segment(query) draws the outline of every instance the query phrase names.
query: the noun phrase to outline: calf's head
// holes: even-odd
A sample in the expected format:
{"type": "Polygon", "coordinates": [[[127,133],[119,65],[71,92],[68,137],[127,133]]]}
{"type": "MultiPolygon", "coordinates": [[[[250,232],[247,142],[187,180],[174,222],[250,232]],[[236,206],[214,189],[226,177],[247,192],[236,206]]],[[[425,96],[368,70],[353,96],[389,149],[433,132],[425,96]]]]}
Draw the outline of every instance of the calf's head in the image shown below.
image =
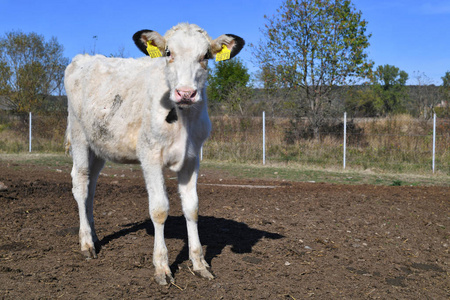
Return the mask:
{"type": "Polygon", "coordinates": [[[244,39],[232,34],[224,34],[213,40],[205,31],[196,25],[183,23],[172,28],[163,36],[156,32],[151,30],[142,30],[137,32],[133,35],[133,39],[138,48],[145,54],[155,58],[162,56],[166,63],[166,77],[170,91],[170,99],[181,108],[187,107],[202,100],[204,87],[206,83],[208,72],[207,68],[208,60],[219,56],[221,60],[229,59],[237,55],[245,45],[244,39]]]}

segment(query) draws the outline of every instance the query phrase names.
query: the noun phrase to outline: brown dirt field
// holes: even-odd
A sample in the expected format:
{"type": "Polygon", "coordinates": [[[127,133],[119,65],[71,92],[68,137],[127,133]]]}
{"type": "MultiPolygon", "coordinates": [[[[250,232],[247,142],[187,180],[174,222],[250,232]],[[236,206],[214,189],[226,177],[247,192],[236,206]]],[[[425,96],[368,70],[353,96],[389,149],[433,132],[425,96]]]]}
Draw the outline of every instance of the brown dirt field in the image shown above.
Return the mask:
{"type": "Polygon", "coordinates": [[[166,240],[171,266],[177,285],[159,286],[154,281],[152,260],[153,228],[148,215],[147,197],[141,173],[126,168],[105,170],[99,181],[95,205],[96,223],[102,246],[97,260],[85,260],[79,253],[77,208],[71,194],[71,181],[68,166],[58,170],[54,167],[20,164],[0,162],[0,179],[8,188],[0,193],[0,298],[5,299],[120,299],[167,299],[305,299],[375,298],[388,299],[446,299],[450,298],[449,264],[450,192],[448,187],[403,187],[335,185],[331,184],[249,180],[237,180],[220,173],[206,172],[199,178],[200,217],[199,230],[206,257],[217,279],[210,281],[197,277],[190,273],[187,248],[187,235],[173,174],[167,174],[167,184],[171,205],[170,216],[166,224],[166,240]],[[236,184],[276,186],[274,188],[255,188],[231,186],[236,184]]]}

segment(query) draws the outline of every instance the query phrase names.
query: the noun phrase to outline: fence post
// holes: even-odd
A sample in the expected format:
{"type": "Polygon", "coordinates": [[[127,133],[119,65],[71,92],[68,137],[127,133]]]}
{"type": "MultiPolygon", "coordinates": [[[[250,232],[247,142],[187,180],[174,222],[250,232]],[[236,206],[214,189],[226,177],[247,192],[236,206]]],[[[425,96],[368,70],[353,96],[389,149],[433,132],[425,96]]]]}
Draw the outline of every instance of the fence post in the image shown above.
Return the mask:
{"type": "Polygon", "coordinates": [[[200,150],[200,161],[204,160],[203,159],[203,145],[200,150]]]}
{"type": "Polygon", "coordinates": [[[29,150],[30,154],[32,150],[32,114],[33,113],[29,112],[29,150]]]}
{"type": "Polygon", "coordinates": [[[344,112],[344,126],[343,149],[343,169],[347,168],[346,167],[346,130],[347,114],[348,113],[344,112]]]}
{"type": "Polygon", "coordinates": [[[263,135],[263,165],[265,165],[265,111],[263,111],[262,115],[263,135]]]}
{"type": "Polygon", "coordinates": [[[435,158],[436,134],[436,113],[434,113],[433,120],[433,137],[432,154],[432,169],[433,175],[435,172],[435,158]]]}

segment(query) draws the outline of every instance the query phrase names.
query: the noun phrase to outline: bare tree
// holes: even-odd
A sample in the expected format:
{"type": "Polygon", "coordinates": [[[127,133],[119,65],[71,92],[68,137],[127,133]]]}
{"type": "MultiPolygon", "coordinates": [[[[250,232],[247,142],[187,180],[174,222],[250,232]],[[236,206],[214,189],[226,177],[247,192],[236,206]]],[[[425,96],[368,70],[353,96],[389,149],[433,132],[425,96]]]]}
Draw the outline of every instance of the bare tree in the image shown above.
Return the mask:
{"type": "Polygon", "coordinates": [[[441,101],[441,97],[438,88],[434,84],[433,80],[424,73],[423,72],[415,71],[413,75],[413,78],[415,82],[415,86],[410,86],[408,90],[409,91],[410,103],[411,106],[410,111],[412,111],[419,116],[427,120],[432,118],[434,107],[441,101]]]}

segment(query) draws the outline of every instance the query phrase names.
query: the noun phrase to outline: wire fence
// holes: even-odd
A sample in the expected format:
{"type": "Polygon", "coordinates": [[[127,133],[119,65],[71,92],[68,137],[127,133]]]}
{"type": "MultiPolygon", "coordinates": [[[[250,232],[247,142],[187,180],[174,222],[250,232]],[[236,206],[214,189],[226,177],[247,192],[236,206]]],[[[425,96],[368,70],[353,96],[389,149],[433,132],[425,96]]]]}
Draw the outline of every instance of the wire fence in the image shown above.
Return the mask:
{"type": "Polygon", "coordinates": [[[14,114],[0,111],[0,152],[7,153],[34,152],[60,152],[64,151],[64,139],[67,122],[67,112],[56,112],[45,114],[31,114],[33,113],[14,114]]]}
{"type": "MultiPolygon", "coordinates": [[[[433,132],[433,120],[416,119],[406,115],[378,118],[348,119],[344,127],[344,116],[332,125],[323,127],[319,132],[320,138],[312,138],[308,131],[310,127],[307,120],[298,120],[294,123],[291,119],[284,117],[242,116],[222,114],[212,114],[213,129],[210,137],[203,146],[202,159],[207,160],[262,164],[285,163],[297,163],[305,165],[392,172],[419,173],[430,173],[435,172],[450,175],[450,120],[437,118],[433,132]]],[[[63,152],[67,116],[67,112],[57,112],[43,115],[31,114],[12,114],[0,111],[0,153],[37,152],[63,152]]]]}
{"type": "MultiPolygon", "coordinates": [[[[433,121],[417,119],[404,115],[385,118],[350,119],[344,127],[344,116],[332,125],[322,128],[319,132],[320,139],[313,138],[309,133],[310,127],[307,120],[302,120],[294,125],[289,118],[266,117],[220,116],[212,116],[213,130],[203,149],[203,158],[208,159],[237,162],[268,163],[298,163],[318,166],[344,168],[350,168],[378,171],[409,172],[433,172],[433,121]],[[346,148],[344,157],[344,144],[346,148]]],[[[450,120],[442,119],[437,119],[435,134],[435,171],[450,175],[450,120]]]]}

